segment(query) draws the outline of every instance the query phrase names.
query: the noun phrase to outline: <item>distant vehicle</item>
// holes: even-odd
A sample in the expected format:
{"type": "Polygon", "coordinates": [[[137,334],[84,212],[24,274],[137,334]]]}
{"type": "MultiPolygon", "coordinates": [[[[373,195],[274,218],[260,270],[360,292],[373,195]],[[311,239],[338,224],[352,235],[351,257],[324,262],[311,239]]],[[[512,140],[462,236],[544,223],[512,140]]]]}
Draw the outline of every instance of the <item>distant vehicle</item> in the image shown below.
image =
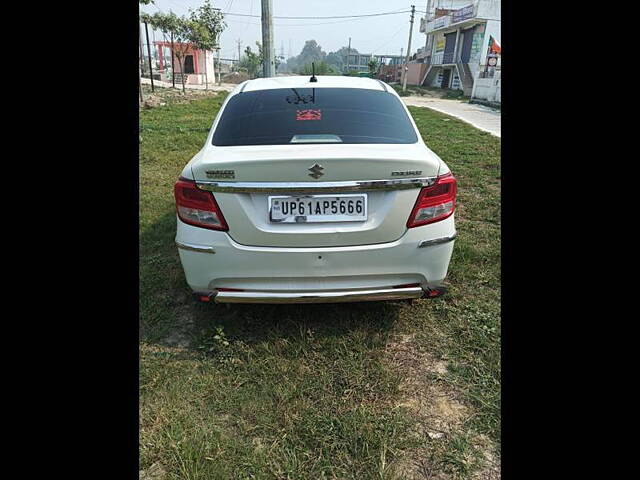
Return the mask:
{"type": "Polygon", "coordinates": [[[456,236],[454,217],[457,183],[446,164],[425,145],[408,110],[393,88],[376,79],[336,76],[291,76],[255,79],[240,83],[226,98],[201,149],[184,168],[175,186],[177,217],[176,241],[187,282],[200,301],[240,303],[311,303],[408,299],[438,296],[445,291],[444,283],[456,236]]]}

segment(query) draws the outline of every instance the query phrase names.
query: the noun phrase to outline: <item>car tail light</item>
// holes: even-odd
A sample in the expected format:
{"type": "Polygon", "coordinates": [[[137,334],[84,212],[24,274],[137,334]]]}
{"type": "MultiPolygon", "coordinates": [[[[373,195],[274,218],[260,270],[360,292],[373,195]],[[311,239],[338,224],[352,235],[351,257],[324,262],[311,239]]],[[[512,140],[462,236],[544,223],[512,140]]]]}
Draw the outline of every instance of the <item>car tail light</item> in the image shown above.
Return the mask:
{"type": "Polygon", "coordinates": [[[450,216],[455,210],[455,206],[457,187],[456,179],[449,173],[438,177],[435,184],[421,189],[415,205],[407,222],[407,228],[411,228],[436,222],[444,219],[450,216]]]}
{"type": "Polygon", "coordinates": [[[176,208],[179,218],[185,223],[196,226],[209,229],[227,231],[228,227],[226,222],[218,206],[212,193],[201,190],[196,186],[195,181],[190,180],[180,177],[174,187],[174,192],[176,203],[176,208]]]}

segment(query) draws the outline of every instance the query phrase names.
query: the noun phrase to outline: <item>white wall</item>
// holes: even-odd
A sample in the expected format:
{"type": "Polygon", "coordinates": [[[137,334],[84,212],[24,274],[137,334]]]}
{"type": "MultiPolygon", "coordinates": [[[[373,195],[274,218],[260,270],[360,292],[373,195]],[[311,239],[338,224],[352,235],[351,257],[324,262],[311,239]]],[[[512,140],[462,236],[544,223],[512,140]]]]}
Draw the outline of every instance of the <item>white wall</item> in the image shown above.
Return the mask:
{"type": "Polygon", "coordinates": [[[500,73],[499,70],[494,78],[475,78],[474,90],[472,97],[476,99],[480,99],[490,101],[501,102],[501,82],[500,73]]]}
{"type": "Polygon", "coordinates": [[[462,8],[475,2],[472,0],[432,0],[432,7],[443,9],[449,9],[453,10],[457,9],[462,8]]]}
{"type": "Polygon", "coordinates": [[[501,0],[479,0],[477,8],[477,17],[485,19],[500,20],[501,18],[501,0]]]}
{"type": "Polygon", "coordinates": [[[214,56],[217,54],[213,51],[206,51],[206,63],[204,58],[205,56],[203,52],[199,52],[198,57],[198,67],[204,78],[205,71],[208,78],[209,83],[215,83],[214,70],[214,56]]]}

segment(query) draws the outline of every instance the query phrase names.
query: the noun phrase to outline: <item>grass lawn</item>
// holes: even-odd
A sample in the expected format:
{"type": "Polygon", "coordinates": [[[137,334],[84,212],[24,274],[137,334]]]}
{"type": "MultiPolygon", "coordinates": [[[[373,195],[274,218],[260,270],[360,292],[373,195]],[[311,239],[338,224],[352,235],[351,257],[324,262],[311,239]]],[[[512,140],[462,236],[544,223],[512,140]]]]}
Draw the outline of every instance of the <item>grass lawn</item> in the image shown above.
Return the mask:
{"type": "Polygon", "coordinates": [[[176,479],[350,479],[389,478],[426,479],[499,478],[500,440],[500,140],[461,121],[425,108],[409,107],[427,144],[448,163],[458,180],[457,238],[449,272],[450,294],[439,299],[404,302],[322,305],[211,305],[195,303],[186,284],[174,242],[175,220],[172,187],[184,165],[201,147],[225,93],[140,111],[140,470],[164,472],[159,478],[176,479]]]}

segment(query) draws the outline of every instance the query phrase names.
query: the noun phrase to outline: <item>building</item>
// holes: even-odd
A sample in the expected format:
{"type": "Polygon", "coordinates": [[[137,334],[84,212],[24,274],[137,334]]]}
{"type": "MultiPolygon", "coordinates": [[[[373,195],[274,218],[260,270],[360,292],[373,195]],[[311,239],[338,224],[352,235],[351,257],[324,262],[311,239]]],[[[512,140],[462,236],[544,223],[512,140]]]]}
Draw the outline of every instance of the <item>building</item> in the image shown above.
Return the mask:
{"type": "MultiPolygon", "coordinates": [[[[184,58],[184,75],[185,84],[191,84],[204,85],[207,78],[209,84],[215,83],[215,79],[214,60],[216,53],[212,51],[206,51],[195,49],[186,44],[180,44],[174,41],[174,48],[187,48],[184,58]]],[[[182,72],[180,63],[177,57],[174,58],[174,72],[171,71],[172,61],[171,57],[172,53],[171,42],[156,41],[154,43],[158,50],[158,67],[162,79],[170,82],[172,74],[176,75],[176,83],[182,83],[180,76],[182,72]]]]}
{"type": "Polygon", "coordinates": [[[393,71],[393,67],[398,66],[403,64],[403,57],[400,55],[384,55],[362,54],[350,54],[347,62],[347,55],[342,55],[343,65],[343,72],[347,74],[347,64],[348,66],[348,71],[351,72],[365,73],[369,72],[369,63],[372,59],[376,60],[380,67],[387,66],[391,66],[389,72],[393,71]]]}
{"type": "Polygon", "coordinates": [[[465,95],[484,100],[500,102],[500,61],[501,0],[429,0],[427,7],[427,17],[420,21],[420,31],[427,35],[425,47],[419,50],[416,56],[416,61],[427,65],[419,85],[463,90],[465,95]]]}

